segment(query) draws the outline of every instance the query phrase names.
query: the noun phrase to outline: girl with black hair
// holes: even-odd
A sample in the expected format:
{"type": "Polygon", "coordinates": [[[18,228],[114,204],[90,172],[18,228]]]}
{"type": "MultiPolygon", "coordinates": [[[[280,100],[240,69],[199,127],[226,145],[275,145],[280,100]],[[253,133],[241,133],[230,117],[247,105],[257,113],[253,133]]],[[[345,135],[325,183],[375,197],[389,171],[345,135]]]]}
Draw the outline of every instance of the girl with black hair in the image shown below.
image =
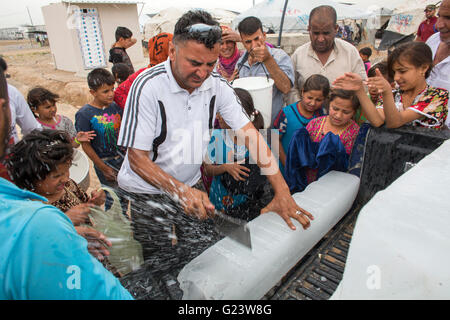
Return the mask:
{"type": "Polygon", "coordinates": [[[433,87],[427,84],[426,78],[430,75],[433,61],[431,49],[425,44],[421,42],[410,42],[397,47],[388,57],[388,74],[396,82],[398,89],[393,92],[390,84],[383,76],[380,70],[376,70],[376,76],[368,79],[367,83],[369,87],[376,88],[381,95],[375,107],[365,93],[363,80],[356,74],[348,73],[336,79],[333,84],[337,88],[356,91],[357,96],[361,104],[364,114],[372,125],[379,126],[385,122],[388,128],[397,128],[406,124],[437,129],[443,128],[448,112],[448,102],[449,94],[447,90],[433,87]]]}

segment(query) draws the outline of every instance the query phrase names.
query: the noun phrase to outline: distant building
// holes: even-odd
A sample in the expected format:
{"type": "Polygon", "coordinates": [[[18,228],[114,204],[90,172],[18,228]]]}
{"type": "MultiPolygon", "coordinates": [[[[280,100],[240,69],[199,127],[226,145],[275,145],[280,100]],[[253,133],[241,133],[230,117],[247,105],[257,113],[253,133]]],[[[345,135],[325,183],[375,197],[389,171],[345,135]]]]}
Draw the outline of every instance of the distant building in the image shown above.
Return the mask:
{"type": "Polygon", "coordinates": [[[24,35],[22,31],[17,27],[12,27],[10,28],[1,28],[0,31],[0,40],[19,40],[24,39],[24,35]]]}
{"type": "Polygon", "coordinates": [[[113,65],[108,62],[109,50],[115,41],[115,31],[118,26],[128,27],[133,33],[133,37],[137,39],[137,43],[127,50],[128,55],[135,66],[142,64],[144,60],[139,23],[138,19],[137,2],[133,1],[85,1],[81,0],[75,1],[63,0],[59,3],[53,3],[42,7],[50,48],[53,55],[56,68],[62,70],[76,72],[81,75],[92,69],[99,67],[109,68],[113,65]]]}

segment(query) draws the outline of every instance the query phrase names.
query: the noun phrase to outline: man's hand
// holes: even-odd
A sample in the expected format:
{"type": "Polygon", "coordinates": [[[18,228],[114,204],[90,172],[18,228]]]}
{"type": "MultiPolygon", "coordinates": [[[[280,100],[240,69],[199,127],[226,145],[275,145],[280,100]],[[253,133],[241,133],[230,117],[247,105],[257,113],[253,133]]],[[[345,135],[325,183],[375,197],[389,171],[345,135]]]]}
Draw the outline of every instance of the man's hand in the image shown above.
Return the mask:
{"type": "Polygon", "coordinates": [[[305,229],[309,228],[310,224],[310,220],[314,220],[314,217],[307,211],[298,206],[295,201],[289,193],[280,193],[275,195],[271,202],[267,206],[261,210],[261,214],[269,212],[276,212],[288,225],[292,230],[296,230],[296,228],[290,219],[292,218],[298,221],[303,227],[305,229]]]}
{"type": "Polygon", "coordinates": [[[206,193],[191,187],[186,186],[184,191],[180,192],[179,195],[180,201],[183,208],[187,215],[194,216],[202,220],[207,219],[214,211],[215,207],[210,201],[206,193]]]}
{"type": "Polygon", "coordinates": [[[111,247],[112,243],[108,240],[104,234],[90,227],[86,226],[79,226],[75,228],[78,234],[85,238],[88,242],[88,251],[96,258],[100,261],[103,261],[105,257],[106,257],[111,253],[107,249],[107,247],[111,247]]]}
{"type": "Polygon", "coordinates": [[[77,226],[84,223],[88,222],[89,218],[88,219],[88,215],[90,212],[90,208],[94,205],[90,203],[84,203],[79,205],[78,205],[70,209],[66,212],[65,213],[69,218],[72,222],[74,226],[77,226]]]}
{"type": "Polygon", "coordinates": [[[255,62],[260,62],[262,63],[267,60],[271,56],[264,42],[262,45],[254,47],[249,53],[250,57],[248,58],[250,59],[252,64],[255,62]]]}

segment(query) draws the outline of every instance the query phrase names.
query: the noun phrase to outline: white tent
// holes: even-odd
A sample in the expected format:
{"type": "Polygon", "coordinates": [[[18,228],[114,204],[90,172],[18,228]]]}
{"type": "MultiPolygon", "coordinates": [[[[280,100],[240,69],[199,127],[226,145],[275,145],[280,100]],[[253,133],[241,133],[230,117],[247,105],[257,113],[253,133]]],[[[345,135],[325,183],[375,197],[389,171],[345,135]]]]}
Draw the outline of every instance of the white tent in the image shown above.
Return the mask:
{"type": "Polygon", "coordinates": [[[391,18],[388,26],[386,30],[398,33],[405,35],[409,35],[416,32],[420,24],[425,18],[424,10],[427,5],[432,4],[436,4],[441,1],[435,0],[405,0],[400,6],[395,9],[391,18]]]}
{"type": "MultiPolygon", "coordinates": [[[[366,19],[369,15],[357,6],[341,4],[330,0],[319,0],[315,1],[305,0],[290,0],[288,3],[283,26],[283,32],[297,32],[306,30],[308,23],[310,11],[314,8],[320,5],[328,5],[332,6],[336,9],[338,20],[349,19],[366,19]]],[[[255,16],[262,20],[265,31],[269,28],[278,33],[285,0],[265,0],[239,15],[233,20],[232,26],[235,30],[240,21],[249,16],[255,16]]]]}
{"type": "MultiPolygon", "coordinates": [[[[160,12],[147,21],[144,27],[144,36],[146,40],[162,32],[173,33],[175,25],[178,19],[186,12],[192,9],[197,9],[195,8],[178,8],[172,7],[160,11],[160,12]]],[[[236,13],[223,9],[204,9],[208,12],[222,25],[226,25],[230,26],[232,21],[236,17],[236,13]]]]}

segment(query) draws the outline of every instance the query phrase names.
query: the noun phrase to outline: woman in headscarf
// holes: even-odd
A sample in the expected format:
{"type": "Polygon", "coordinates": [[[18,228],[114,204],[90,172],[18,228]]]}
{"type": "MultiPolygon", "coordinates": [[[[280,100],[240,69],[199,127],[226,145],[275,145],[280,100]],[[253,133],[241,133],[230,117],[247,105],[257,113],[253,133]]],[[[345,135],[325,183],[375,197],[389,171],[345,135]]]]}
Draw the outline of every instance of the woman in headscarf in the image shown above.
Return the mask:
{"type": "Polygon", "coordinates": [[[139,70],[128,77],[126,81],[122,82],[116,89],[114,93],[114,101],[124,110],[126,100],[130,89],[132,84],[139,74],[145,70],[165,61],[166,61],[169,55],[169,44],[172,40],[173,36],[171,33],[161,33],[149,39],[148,45],[150,64],[145,68],[139,70]]]}
{"type": "Polygon", "coordinates": [[[239,34],[235,32],[230,28],[226,26],[221,26],[222,30],[222,43],[220,47],[219,61],[216,67],[216,71],[220,73],[223,77],[229,81],[233,80],[237,74],[236,70],[236,66],[237,62],[243,53],[243,51],[240,51],[237,47],[237,41],[241,41],[239,34]]]}

